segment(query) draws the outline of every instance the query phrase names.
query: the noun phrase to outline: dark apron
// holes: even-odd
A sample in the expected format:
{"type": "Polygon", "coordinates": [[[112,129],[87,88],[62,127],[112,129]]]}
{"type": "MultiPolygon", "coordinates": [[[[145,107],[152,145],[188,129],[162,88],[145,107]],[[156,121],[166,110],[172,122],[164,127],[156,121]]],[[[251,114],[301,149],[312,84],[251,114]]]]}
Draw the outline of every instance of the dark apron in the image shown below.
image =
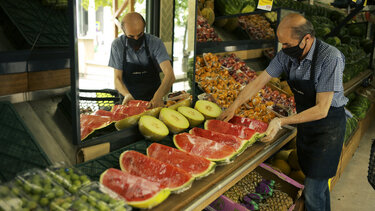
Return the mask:
{"type": "MultiPolygon", "coordinates": [[[[298,131],[297,136],[297,152],[300,166],[305,175],[312,178],[329,178],[335,176],[342,149],[344,138],[346,122],[344,107],[332,107],[331,105],[327,117],[319,120],[298,124],[297,127],[298,131]]],[[[316,40],[316,44],[311,65],[310,80],[289,80],[287,81],[294,95],[297,113],[299,113],[316,105],[315,74],[315,69],[318,51],[320,44],[320,40],[316,40]]],[[[288,65],[290,71],[292,62],[290,61],[288,65]]]]}
{"type": "Polygon", "coordinates": [[[123,69],[122,78],[124,83],[132,96],[137,100],[141,100],[150,101],[159,87],[161,83],[160,76],[159,77],[160,68],[157,63],[150,55],[149,49],[147,44],[146,37],[144,40],[145,44],[145,48],[148,59],[148,65],[145,66],[143,65],[127,62],[126,55],[127,45],[124,44],[123,63],[123,69]]]}

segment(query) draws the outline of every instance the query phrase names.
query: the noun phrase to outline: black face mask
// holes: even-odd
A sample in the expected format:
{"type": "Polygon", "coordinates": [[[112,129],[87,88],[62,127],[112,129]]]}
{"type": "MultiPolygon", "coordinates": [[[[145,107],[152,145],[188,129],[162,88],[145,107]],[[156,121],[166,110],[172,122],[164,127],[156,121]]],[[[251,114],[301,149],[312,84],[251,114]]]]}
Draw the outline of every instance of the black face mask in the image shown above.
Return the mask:
{"type": "Polygon", "coordinates": [[[138,40],[131,38],[128,37],[128,43],[134,50],[138,50],[141,46],[145,38],[145,37],[144,33],[142,36],[138,38],[138,40]]]}
{"type": "Polygon", "coordinates": [[[304,37],[303,37],[297,45],[292,47],[287,48],[283,48],[282,51],[287,55],[293,58],[298,59],[301,57],[306,46],[306,42],[305,45],[302,49],[299,46],[302,41],[304,37]]]}

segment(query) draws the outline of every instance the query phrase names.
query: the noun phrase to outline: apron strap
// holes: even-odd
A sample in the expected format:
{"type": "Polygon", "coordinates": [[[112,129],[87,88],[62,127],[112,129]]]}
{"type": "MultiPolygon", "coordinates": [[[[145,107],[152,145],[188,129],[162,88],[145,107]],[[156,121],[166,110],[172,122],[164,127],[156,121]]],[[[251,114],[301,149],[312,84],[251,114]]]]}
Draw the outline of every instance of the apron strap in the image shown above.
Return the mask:
{"type": "Polygon", "coordinates": [[[123,54],[123,70],[124,72],[125,68],[127,62],[126,61],[127,57],[126,56],[127,44],[125,44],[126,38],[125,34],[124,36],[124,39],[121,40],[124,47],[123,54]]]}
{"type": "Polygon", "coordinates": [[[315,70],[318,54],[319,49],[321,41],[315,37],[316,41],[315,47],[312,60],[310,70],[310,80],[314,82],[315,85],[315,70]]]}

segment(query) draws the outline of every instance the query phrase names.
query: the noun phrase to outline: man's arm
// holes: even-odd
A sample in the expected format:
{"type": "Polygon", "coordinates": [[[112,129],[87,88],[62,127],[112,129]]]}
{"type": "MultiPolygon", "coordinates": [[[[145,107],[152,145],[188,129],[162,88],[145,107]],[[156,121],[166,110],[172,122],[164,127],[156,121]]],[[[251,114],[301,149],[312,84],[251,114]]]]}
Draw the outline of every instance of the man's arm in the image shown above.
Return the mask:
{"type": "Polygon", "coordinates": [[[220,115],[219,119],[225,121],[229,121],[234,115],[237,108],[250,99],[262,88],[271,80],[272,76],[271,76],[266,72],[268,71],[263,71],[260,75],[246,86],[240,93],[234,102],[220,115]]]}
{"type": "Polygon", "coordinates": [[[322,92],[316,94],[316,105],[298,114],[283,118],[280,118],[281,124],[281,126],[289,124],[296,124],[313,121],[325,118],[327,115],[330,108],[334,93],[335,92],[322,92]]]}
{"type": "Polygon", "coordinates": [[[118,91],[120,93],[124,96],[124,99],[122,103],[123,105],[127,103],[130,100],[134,99],[125,85],[122,79],[122,71],[114,68],[114,81],[115,87],[118,91]]]}
{"type": "Polygon", "coordinates": [[[151,101],[150,102],[150,107],[154,108],[155,107],[159,107],[164,105],[163,99],[162,99],[170,90],[175,80],[175,76],[173,70],[173,69],[169,60],[166,60],[160,63],[160,67],[164,74],[164,77],[158,89],[155,93],[151,101]]]}

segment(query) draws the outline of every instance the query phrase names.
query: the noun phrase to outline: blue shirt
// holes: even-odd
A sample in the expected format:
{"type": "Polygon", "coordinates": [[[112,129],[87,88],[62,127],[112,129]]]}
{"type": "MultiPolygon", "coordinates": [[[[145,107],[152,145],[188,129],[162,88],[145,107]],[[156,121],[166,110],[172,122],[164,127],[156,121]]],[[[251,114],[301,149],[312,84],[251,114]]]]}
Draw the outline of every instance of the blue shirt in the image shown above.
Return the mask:
{"type": "MultiPolygon", "coordinates": [[[[345,106],[348,100],[344,95],[343,80],[343,73],[345,66],[345,57],[338,49],[322,41],[317,55],[319,59],[316,60],[315,71],[315,84],[316,92],[335,92],[330,106],[337,107],[345,106]]],[[[310,80],[310,69],[313,55],[316,43],[316,38],[315,38],[312,46],[305,58],[300,62],[296,59],[292,58],[284,53],[283,51],[279,51],[266,69],[267,73],[273,77],[279,77],[284,72],[289,76],[289,80],[310,80]],[[288,65],[289,61],[293,62],[289,70],[288,65]]]]}
{"type": "MultiPolygon", "coordinates": [[[[119,70],[123,70],[124,46],[124,44],[127,45],[126,58],[127,62],[138,64],[145,66],[149,64],[149,60],[146,53],[145,46],[145,41],[137,51],[136,51],[126,43],[129,40],[123,35],[114,40],[112,43],[111,50],[110,58],[108,66],[112,67],[119,70]]],[[[171,60],[162,41],[157,37],[149,34],[145,34],[145,38],[150,52],[150,56],[156,60],[159,64],[167,60],[171,60]]]]}

